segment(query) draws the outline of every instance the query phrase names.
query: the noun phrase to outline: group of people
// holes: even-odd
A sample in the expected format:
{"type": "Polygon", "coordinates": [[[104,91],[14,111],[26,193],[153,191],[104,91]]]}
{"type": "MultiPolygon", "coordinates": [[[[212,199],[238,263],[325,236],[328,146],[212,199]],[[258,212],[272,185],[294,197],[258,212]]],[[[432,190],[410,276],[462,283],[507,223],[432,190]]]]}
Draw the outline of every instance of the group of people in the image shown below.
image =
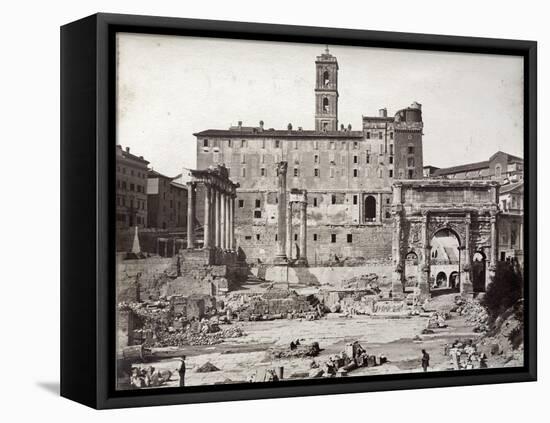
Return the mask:
{"type": "Polygon", "coordinates": [[[485,353],[479,353],[476,346],[470,338],[466,343],[456,340],[449,346],[448,344],[445,349],[445,355],[450,356],[454,370],[481,368],[487,368],[487,357],[485,353]]]}
{"type": "Polygon", "coordinates": [[[152,366],[148,366],[147,368],[133,367],[131,376],[130,381],[131,385],[136,388],[157,387],[162,385],[169,380],[170,380],[172,373],[168,370],[159,371],[152,366]]]}

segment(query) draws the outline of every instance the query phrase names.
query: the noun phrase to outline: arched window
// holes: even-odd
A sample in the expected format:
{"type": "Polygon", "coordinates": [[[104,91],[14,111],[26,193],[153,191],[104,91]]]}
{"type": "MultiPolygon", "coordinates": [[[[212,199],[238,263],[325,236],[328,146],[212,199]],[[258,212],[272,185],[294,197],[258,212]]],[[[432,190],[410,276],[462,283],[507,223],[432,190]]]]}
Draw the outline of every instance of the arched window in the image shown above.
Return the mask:
{"type": "Polygon", "coordinates": [[[329,76],[329,72],[327,71],[326,70],[323,74],[323,82],[324,86],[328,86],[330,81],[329,76]]]}
{"type": "Polygon", "coordinates": [[[364,205],[364,218],[366,222],[371,222],[376,220],[376,198],[370,195],[365,198],[364,205]]]}
{"type": "Polygon", "coordinates": [[[323,108],[324,112],[329,112],[329,99],[326,97],[324,97],[323,100],[323,108]]]}
{"type": "Polygon", "coordinates": [[[417,255],[413,250],[406,255],[406,263],[412,265],[417,265],[418,263],[418,257],[417,255]]]}

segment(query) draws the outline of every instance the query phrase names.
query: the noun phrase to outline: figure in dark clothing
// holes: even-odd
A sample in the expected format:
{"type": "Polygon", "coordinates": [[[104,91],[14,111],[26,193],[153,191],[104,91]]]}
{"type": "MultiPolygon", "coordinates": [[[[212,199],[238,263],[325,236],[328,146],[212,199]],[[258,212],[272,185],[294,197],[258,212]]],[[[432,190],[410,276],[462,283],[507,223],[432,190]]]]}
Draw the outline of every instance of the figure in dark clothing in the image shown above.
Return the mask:
{"type": "Polygon", "coordinates": [[[429,361],[430,357],[426,350],[422,349],[422,355],[421,364],[424,372],[426,372],[428,367],[429,367],[429,361]]]}
{"type": "Polygon", "coordinates": [[[185,363],[186,356],[184,355],[180,358],[181,364],[180,362],[180,366],[177,370],[179,375],[179,386],[181,387],[185,386],[185,374],[186,370],[185,363]]]}

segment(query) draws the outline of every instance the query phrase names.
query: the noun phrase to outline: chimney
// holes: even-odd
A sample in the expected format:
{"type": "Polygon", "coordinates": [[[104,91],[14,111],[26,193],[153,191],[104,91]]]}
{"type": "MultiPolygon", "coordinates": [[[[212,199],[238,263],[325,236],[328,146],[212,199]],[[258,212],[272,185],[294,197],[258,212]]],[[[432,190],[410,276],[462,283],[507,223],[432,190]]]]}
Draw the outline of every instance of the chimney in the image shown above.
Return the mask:
{"type": "Polygon", "coordinates": [[[383,117],[383,118],[387,117],[387,110],[386,108],[383,108],[379,109],[379,117],[383,117]]]}
{"type": "Polygon", "coordinates": [[[261,132],[262,130],[263,132],[264,126],[264,121],[262,120],[260,120],[259,124],[261,132]]]}
{"type": "Polygon", "coordinates": [[[290,122],[287,126],[287,128],[290,132],[292,129],[292,125],[290,122]]]}
{"type": "Polygon", "coordinates": [[[350,131],[352,130],[352,126],[351,123],[349,123],[347,128],[349,132],[350,131]]]}
{"type": "Polygon", "coordinates": [[[238,121],[238,127],[241,128],[242,126],[242,121],[238,121]]]}

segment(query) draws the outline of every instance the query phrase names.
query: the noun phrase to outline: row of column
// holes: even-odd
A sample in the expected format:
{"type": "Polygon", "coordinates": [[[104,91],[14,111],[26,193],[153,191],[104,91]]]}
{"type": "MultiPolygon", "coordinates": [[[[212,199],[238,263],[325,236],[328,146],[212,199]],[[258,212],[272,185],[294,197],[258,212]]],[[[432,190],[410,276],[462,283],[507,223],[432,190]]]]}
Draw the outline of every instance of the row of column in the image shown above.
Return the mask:
{"type": "Polygon", "coordinates": [[[294,242],[293,237],[293,204],[300,204],[300,216],[299,239],[297,259],[297,264],[307,264],[307,199],[304,201],[289,201],[288,204],[287,218],[286,239],[287,243],[286,247],[287,249],[286,253],[289,260],[293,258],[293,246],[294,242]]]}
{"type": "MultiPolygon", "coordinates": [[[[213,184],[204,183],[204,216],[203,225],[204,233],[203,248],[235,249],[234,219],[235,213],[235,195],[227,192],[213,184]]],[[[196,183],[188,183],[188,195],[187,248],[191,249],[195,247],[195,229],[194,224],[196,216],[196,183]]]]}

